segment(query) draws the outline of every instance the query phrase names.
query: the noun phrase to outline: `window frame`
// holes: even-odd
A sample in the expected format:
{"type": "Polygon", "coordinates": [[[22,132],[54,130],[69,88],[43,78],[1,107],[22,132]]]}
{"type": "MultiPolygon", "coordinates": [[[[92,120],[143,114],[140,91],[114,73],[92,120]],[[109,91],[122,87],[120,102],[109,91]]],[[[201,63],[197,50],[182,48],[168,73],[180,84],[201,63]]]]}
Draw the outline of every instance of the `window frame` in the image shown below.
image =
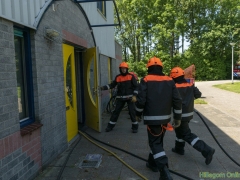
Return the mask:
{"type": "Polygon", "coordinates": [[[98,1],[97,4],[97,8],[100,13],[106,18],[106,1],[98,1]],[[99,3],[101,3],[101,8],[99,4],[99,3]]]}
{"type": "MultiPolygon", "coordinates": [[[[25,71],[26,81],[27,87],[24,93],[27,94],[27,98],[28,110],[29,116],[23,119],[20,119],[19,117],[20,128],[22,128],[26,126],[35,122],[34,111],[34,100],[33,85],[32,66],[31,51],[31,47],[30,30],[27,28],[23,28],[16,26],[14,26],[14,38],[15,40],[15,36],[22,37],[23,39],[24,44],[23,45],[23,51],[24,55],[23,58],[25,65],[25,71]],[[20,34],[21,32],[21,36],[20,34]]],[[[14,45],[14,49],[15,51],[15,47],[14,45]]]]}

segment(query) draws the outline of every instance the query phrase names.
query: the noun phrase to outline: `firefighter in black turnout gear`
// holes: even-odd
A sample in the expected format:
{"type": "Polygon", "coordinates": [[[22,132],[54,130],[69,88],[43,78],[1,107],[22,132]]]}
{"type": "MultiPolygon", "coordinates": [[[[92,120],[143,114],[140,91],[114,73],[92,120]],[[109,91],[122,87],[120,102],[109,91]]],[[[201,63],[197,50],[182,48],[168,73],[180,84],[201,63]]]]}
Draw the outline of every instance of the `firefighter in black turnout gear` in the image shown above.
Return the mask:
{"type": "Polygon", "coordinates": [[[132,97],[137,95],[138,91],[137,90],[137,83],[136,79],[132,73],[131,75],[128,71],[128,65],[126,62],[122,62],[119,66],[119,68],[120,74],[116,76],[114,81],[112,83],[105,86],[101,87],[101,90],[106,90],[114,88],[117,84],[117,96],[116,107],[114,111],[113,112],[107,127],[105,130],[107,132],[111,131],[114,127],[116,123],[120,113],[126,102],[128,104],[128,108],[130,117],[132,122],[132,128],[131,128],[133,133],[137,133],[138,129],[138,123],[136,120],[135,110],[135,106],[133,102],[132,101],[132,97]]]}
{"type": "Polygon", "coordinates": [[[155,172],[160,171],[160,180],[173,180],[168,169],[168,159],[164,150],[163,145],[163,140],[167,125],[171,119],[171,110],[173,107],[174,121],[173,127],[177,128],[181,124],[182,103],[181,98],[173,80],[169,77],[164,75],[162,71],[163,66],[161,61],[159,58],[153,57],[148,61],[147,65],[148,71],[148,75],[141,79],[138,90],[138,94],[136,100],[136,114],[138,119],[142,114],[143,116],[144,124],[147,125],[148,140],[151,151],[149,154],[148,161],[146,164],[146,166],[155,172]]]}
{"type": "Polygon", "coordinates": [[[205,159],[205,162],[207,165],[211,163],[213,155],[215,151],[214,149],[209,146],[202,140],[200,140],[198,136],[192,133],[189,127],[189,123],[192,118],[193,118],[194,100],[201,97],[201,93],[197,87],[195,87],[193,83],[189,83],[185,80],[184,76],[184,72],[180,67],[176,67],[171,70],[170,77],[174,80],[176,84],[175,84],[182,98],[182,115],[181,124],[179,128],[175,129],[176,137],[175,143],[175,147],[171,149],[173,150],[172,151],[181,155],[184,155],[184,151],[185,141],[202,154],[205,159]]]}

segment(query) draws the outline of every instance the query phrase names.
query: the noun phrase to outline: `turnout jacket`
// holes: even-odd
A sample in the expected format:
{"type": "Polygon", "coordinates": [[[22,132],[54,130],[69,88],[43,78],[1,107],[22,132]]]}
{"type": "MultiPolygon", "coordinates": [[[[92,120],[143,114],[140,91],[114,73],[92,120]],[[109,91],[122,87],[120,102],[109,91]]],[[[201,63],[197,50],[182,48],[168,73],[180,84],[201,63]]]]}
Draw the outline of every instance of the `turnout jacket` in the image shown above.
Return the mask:
{"type": "Polygon", "coordinates": [[[170,122],[171,118],[171,110],[173,106],[173,111],[174,119],[179,120],[181,119],[182,107],[182,101],[179,93],[172,78],[164,75],[146,75],[141,81],[139,85],[139,94],[137,95],[136,110],[136,115],[139,116],[143,113],[144,124],[149,125],[157,125],[166,124],[170,122]]]}
{"type": "Polygon", "coordinates": [[[120,74],[116,76],[114,81],[112,83],[105,86],[103,86],[103,90],[113,89],[117,84],[117,98],[125,99],[129,99],[130,98],[134,95],[136,95],[138,94],[137,85],[138,87],[136,79],[133,74],[127,73],[126,75],[122,75],[120,74]]]}
{"type": "Polygon", "coordinates": [[[189,83],[186,81],[182,81],[184,82],[178,82],[175,84],[182,98],[182,121],[189,121],[193,118],[194,100],[195,99],[200,98],[202,93],[201,93],[197,87],[195,87],[193,83],[189,83]]]}

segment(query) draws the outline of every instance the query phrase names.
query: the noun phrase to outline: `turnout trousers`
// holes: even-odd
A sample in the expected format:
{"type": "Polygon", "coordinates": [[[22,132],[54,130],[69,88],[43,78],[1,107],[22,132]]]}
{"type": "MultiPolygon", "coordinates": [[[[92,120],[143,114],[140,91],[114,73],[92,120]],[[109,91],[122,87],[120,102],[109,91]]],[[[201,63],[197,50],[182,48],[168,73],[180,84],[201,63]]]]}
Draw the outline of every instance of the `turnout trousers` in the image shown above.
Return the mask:
{"type": "Polygon", "coordinates": [[[157,167],[159,171],[165,167],[166,166],[168,166],[168,159],[166,155],[163,147],[163,143],[164,135],[166,131],[162,126],[163,125],[148,125],[147,127],[148,141],[151,151],[149,154],[148,161],[149,165],[155,167],[157,167]]]}
{"type": "Polygon", "coordinates": [[[198,136],[191,132],[190,128],[189,127],[189,121],[181,121],[181,125],[177,128],[175,129],[176,137],[175,144],[175,148],[176,152],[181,153],[179,154],[184,154],[184,152],[185,142],[186,142],[192,146],[195,149],[200,152],[206,158],[208,154],[211,150],[212,148],[205,143],[204,141],[200,140],[198,136]]]}
{"type": "Polygon", "coordinates": [[[131,103],[131,99],[127,100],[125,100],[118,98],[116,102],[116,107],[112,114],[112,115],[108,124],[108,127],[112,129],[115,125],[122,110],[126,102],[128,105],[128,109],[129,113],[132,123],[132,128],[133,130],[137,130],[138,128],[138,122],[136,120],[135,109],[135,105],[132,101],[131,103]]]}

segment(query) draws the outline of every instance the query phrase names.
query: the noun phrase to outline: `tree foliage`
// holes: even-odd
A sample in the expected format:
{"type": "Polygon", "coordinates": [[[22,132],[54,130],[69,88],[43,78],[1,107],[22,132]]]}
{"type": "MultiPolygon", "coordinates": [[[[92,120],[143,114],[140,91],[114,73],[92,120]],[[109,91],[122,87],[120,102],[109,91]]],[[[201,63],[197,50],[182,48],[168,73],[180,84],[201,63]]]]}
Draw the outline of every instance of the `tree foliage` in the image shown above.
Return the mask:
{"type": "Polygon", "coordinates": [[[131,64],[131,68],[141,76],[146,75],[146,62],[152,56],[157,56],[162,59],[164,66],[164,71],[167,75],[173,66],[178,66],[185,68],[195,63],[197,71],[196,78],[200,80],[213,80],[230,78],[231,72],[231,65],[232,49],[230,42],[237,43],[235,47],[235,61],[238,61],[239,53],[240,24],[240,0],[190,0],[116,0],[121,20],[122,26],[116,28],[116,38],[122,44],[123,50],[123,59],[131,64]],[[184,46],[186,42],[190,43],[189,48],[185,51],[184,46]]]}

